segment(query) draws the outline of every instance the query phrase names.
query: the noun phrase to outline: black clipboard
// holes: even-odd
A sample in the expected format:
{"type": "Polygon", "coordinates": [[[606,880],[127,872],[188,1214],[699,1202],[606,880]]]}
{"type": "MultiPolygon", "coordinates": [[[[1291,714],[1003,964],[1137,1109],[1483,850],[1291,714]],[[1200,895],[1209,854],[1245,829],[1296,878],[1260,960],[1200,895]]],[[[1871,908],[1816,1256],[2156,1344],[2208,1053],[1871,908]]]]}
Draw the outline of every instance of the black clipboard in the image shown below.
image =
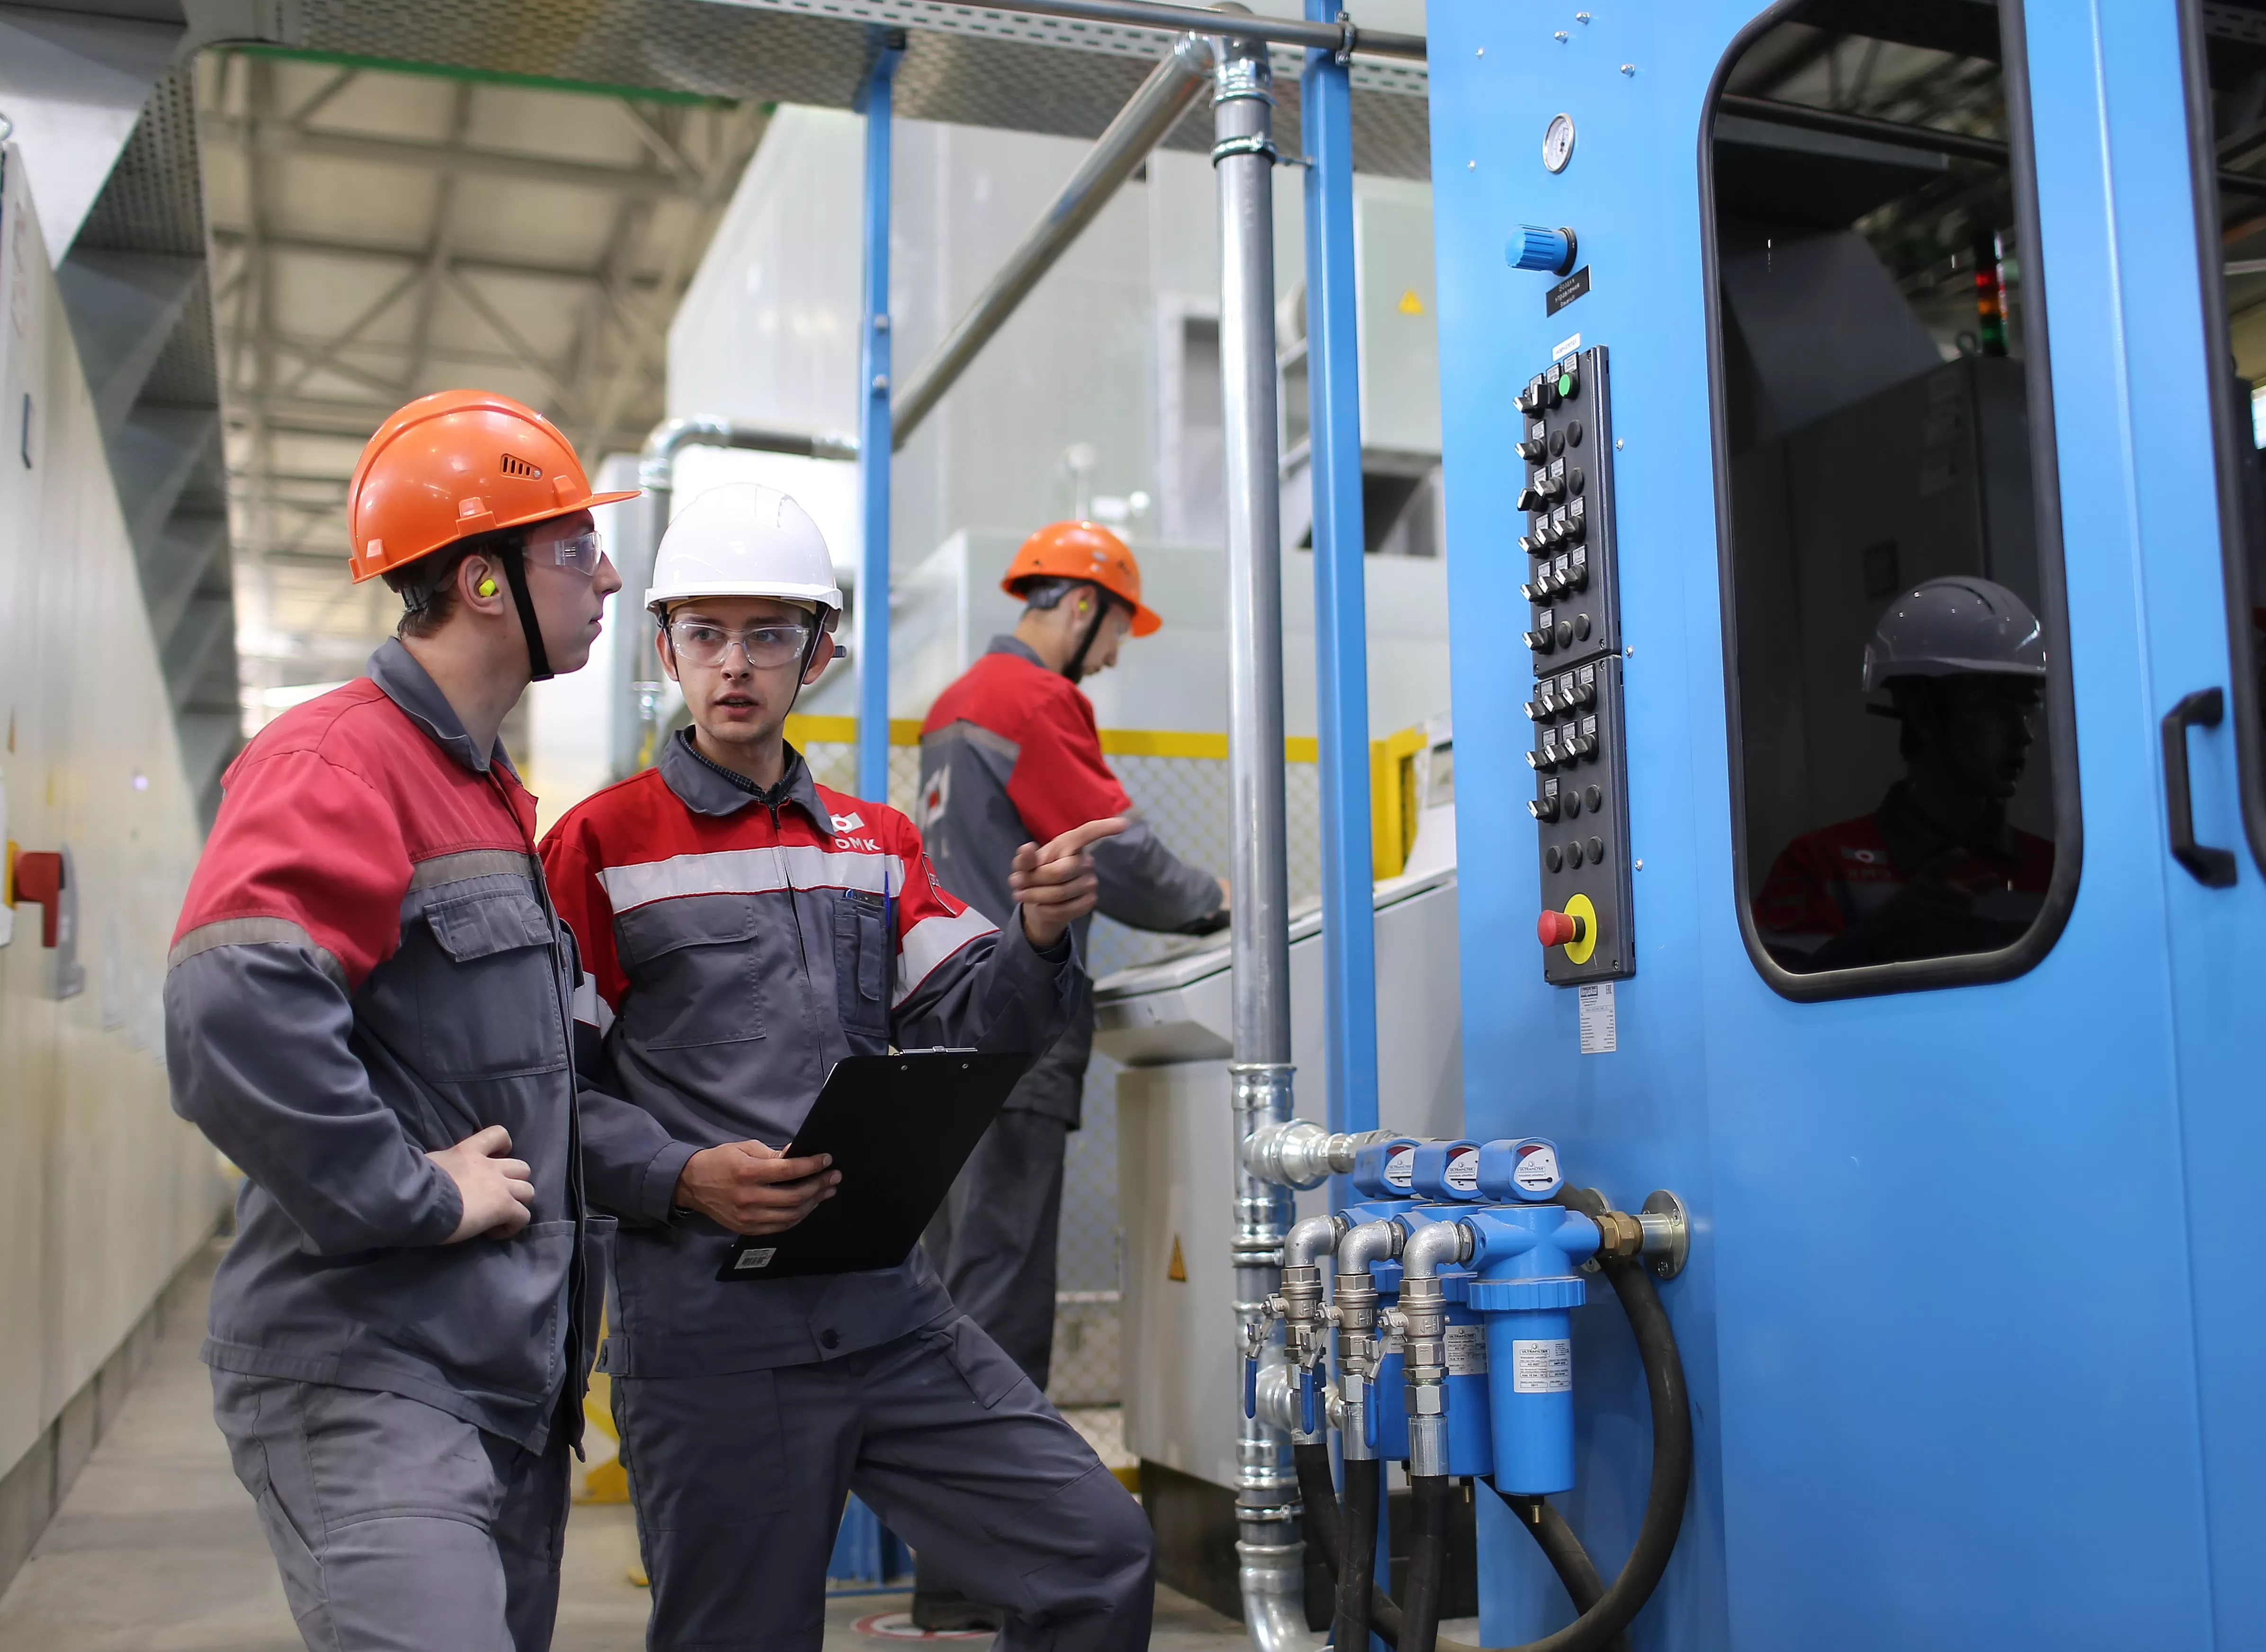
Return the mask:
{"type": "Polygon", "coordinates": [[[837,1061],[786,1152],[793,1158],[830,1152],[843,1179],[836,1192],[800,1224],[781,1233],[735,1239],[716,1276],[720,1282],[739,1283],[891,1268],[905,1261],[998,1111],[1032,1061],[1027,1053],[983,1054],[970,1050],[925,1050],[837,1061]]]}

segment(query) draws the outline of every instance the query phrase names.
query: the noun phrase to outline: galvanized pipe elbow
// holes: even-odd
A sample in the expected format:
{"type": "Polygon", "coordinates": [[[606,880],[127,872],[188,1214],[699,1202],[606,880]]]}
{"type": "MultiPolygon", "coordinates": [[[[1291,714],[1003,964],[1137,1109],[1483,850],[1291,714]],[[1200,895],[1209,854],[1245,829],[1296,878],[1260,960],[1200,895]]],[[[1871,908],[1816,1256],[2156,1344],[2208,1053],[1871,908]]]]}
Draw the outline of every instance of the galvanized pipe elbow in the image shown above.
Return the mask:
{"type": "Polygon", "coordinates": [[[1368,1273],[1377,1261],[1399,1258],[1406,1238],[1406,1230],[1395,1220],[1376,1220],[1356,1226],[1340,1240],[1336,1252],[1339,1276],[1368,1273]]]}
{"type": "Polygon", "coordinates": [[[1435,1223],[1419,1228],[1408,1236],[1400,1252],[1405,1290],[1407,1282],[1435,1279],[1440,1267],[1467,1261],[1474,1253],[1475,1237],[1467,1223],[1435,1223]]]}
{"type": "Polygon", "coordinates": [[[1304,1218],[1292,1226],[1284,1244],[1283,1259],[1284,1267],[1317,1267],[1320,1258],[1332,1254],[1351,1225],[1342,1216],[1334,1214],[1304,1218]]]}

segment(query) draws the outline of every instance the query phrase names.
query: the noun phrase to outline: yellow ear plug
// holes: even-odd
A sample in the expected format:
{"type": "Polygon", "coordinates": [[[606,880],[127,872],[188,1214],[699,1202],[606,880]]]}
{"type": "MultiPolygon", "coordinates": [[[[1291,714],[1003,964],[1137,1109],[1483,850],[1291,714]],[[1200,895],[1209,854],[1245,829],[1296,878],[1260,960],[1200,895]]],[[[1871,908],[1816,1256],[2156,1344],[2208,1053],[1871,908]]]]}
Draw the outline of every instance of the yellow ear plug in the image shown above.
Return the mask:
{"type": "Polygon", "coordinates": [[[497,594],[498,588],[492,577],[483,580],[476,588],[478,595],[483,597],[490,597],[497,594]]]}

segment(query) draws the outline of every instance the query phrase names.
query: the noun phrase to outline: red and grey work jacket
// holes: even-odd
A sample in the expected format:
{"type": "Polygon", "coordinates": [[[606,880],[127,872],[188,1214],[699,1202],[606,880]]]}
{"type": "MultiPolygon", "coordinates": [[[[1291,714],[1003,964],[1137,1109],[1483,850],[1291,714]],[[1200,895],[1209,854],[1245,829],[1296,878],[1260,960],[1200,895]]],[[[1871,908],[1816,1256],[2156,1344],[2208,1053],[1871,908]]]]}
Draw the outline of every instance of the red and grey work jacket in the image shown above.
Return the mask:
{"type": "Polygon", "coordinates": [[[696,1151],[745,1139],[786,1146],[837,1060],[896,1049],[953,1046],[1013,1052],[1045,1049],[1085,997],[1085,981],[1066,938],[1049,957],[1035,952],[1017,921],[1001,929],[944,891],[911,822],[897,811],[819,786],[790,747],[788,775],[769,794],[705,759],[683,735],[666,744],[658,765],[587,800],[546,835],[541,851],[560,912],[580,941],[588,976],[577,1001],[578,1038],[589,1056],[581,1100],[587,1173],[594,1201],[624,1218],[616,1256],[617,1305],[603,1367],[627,1378],[708,1375],[805,1363],[866,1348],[950,1318],[956,1312],[918,1246],[898,1268],[748,1284],[716,1281],[729,1235],[706,1217],[676,1207],[676,1181],[696,1151]]]}
{"type": "Polygon", "coordinates": [[[554,923],[531,841],[536,807],[498,748],[478,752],[435,682],[397,640],[373,654],[367,676],[289,712],[262,730],[224,776],[225,799],[190,887],[169,961],[164,996],[172,1104],[247,1174],[238,1202],[238,1234],[221,1262],[212,1295],[207,1362],[230,1371],[401,1393],[537,1451],[559,1417],[578,1436],[585,1322],[582,1201],[567,1009],[575,973],[570,941],[554,923]],[[463,1214],[457,1187],[427,1156],[493,1124],[505,1127],[537,1189],[530,1224],[516,1236],[446,1244],[463,1214]]]}
{"type": "MultiPolygon", "coordinates": [[[[1177,857],[1136,808],[1102,752],[1092,705],[1081,691],[1012,636],[1003,636],[934,702],[922,732],[921,828],[944,881],[996,922],[1012,908],[1008,879],[1015,852],[1026,841],[1042,844],[1085,822],[1119,815],[1133,817],[1127,831],[1093,844],[1101,912],[1122,924],[1149,930],[1201,934],[1224,925],[1222,891],[1216,877],[1177,857]]],[[[1078,1122],[1093,1026],[1090,998],[1073,1024],[1021,1081],[1007,1105],[1078,1122]]],[[[1088,921],[1077,928],[1082,952],[1088,921]]]]}

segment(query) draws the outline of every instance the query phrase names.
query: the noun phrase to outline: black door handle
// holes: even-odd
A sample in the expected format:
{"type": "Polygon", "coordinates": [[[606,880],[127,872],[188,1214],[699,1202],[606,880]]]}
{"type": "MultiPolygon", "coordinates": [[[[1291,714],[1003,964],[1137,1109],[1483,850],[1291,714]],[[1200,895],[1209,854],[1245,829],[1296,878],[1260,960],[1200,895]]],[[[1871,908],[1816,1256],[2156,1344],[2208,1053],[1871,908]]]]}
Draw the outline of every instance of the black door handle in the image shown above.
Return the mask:
{"type": "Polygon", "coordinates": [[[2200,882],[2211,888],[2232,888],[2237,881],[2236,856],[2228,850],[2198,844],[2195,837],[2186,735],[2189,726],[2217,727],[2224,713],[2224,695],[2219,688],[2212,687],[2185,695],[2162,719],[2161,731],[2170,846],[2174,857],[2200,882]]]}

